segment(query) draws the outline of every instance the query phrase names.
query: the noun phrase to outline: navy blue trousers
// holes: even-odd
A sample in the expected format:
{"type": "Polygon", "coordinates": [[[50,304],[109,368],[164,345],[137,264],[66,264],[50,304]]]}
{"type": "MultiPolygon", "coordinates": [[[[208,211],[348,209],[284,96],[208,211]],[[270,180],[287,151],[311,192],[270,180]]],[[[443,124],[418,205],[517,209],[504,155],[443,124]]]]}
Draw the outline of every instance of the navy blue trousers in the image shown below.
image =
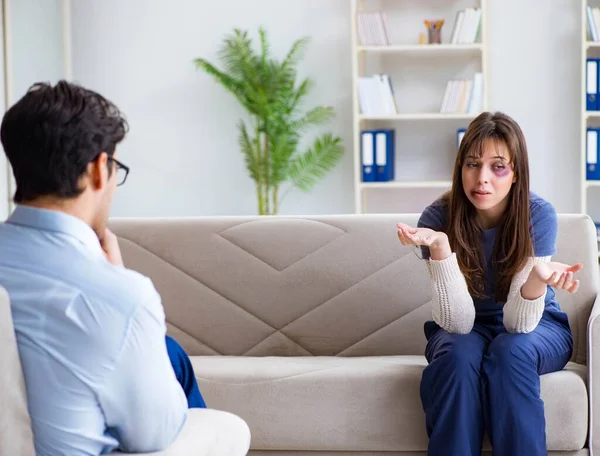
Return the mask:
{"type": "Polygon", "coordinates": [[[425,322],[425,334],[427,339],[426,356],[429,363],[423,372],[420,394],[426,417],[426,427],[429,438],[428,455],[436,456],[443,455],[480,456],[484,431],[488,431],[494,456],[513,456],[517,455],[538,456],[547,455],[545,427],[544,406],[540,396],[540,375],[561,370],[572,357],[573,341],[566,314],[555,310],[547,311],[535,330],[527,334],[508,333],[502,324],[502,317],[477,318],[472,332],[464,335],[448,333],[432,321],[425,322]]]}
{"type": "Polygon", "coordinates": [[[190,359],[181,346],[170,336],[166,336],[166,344],[169,357],[178,381],[181,385],[187,398],[188,404],[188,408],[206,408],[206,405],[200,392],[190,359]]]}

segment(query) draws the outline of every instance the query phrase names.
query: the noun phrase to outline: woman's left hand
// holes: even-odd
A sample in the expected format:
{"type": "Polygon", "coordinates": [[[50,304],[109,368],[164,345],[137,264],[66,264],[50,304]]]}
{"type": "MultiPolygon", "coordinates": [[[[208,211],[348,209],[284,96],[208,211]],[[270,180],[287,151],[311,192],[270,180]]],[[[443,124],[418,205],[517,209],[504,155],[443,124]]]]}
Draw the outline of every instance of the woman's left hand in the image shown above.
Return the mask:
{"type": "Polygon", "coordinates": [[[550,262],[546,263],[539,263],[534,265],[531,272],[535,277],[537,279],[547,285],[549,285],[558,290],[562,289],[567,291],[572,294],[576,292],[579,286],[579,280],[574,279],[574,274],[582,269],[583,265],[579,263],[572,265],[556,262],[550,262]]]}

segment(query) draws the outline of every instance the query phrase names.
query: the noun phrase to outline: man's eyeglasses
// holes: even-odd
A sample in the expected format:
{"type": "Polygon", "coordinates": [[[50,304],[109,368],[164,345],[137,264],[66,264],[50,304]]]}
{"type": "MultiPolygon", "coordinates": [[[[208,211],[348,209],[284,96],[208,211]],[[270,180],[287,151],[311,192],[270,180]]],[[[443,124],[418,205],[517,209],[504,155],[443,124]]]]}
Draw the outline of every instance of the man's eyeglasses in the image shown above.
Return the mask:
{"type": "Polygon", "coordinates": [[[116,174],[117,186],[120,186],[124,184],[130,171],[129,167],[120,162],[116,159],[110,156],[107,157],[109,162],[111,161],[115,163],[116,167],[116,174]]]}

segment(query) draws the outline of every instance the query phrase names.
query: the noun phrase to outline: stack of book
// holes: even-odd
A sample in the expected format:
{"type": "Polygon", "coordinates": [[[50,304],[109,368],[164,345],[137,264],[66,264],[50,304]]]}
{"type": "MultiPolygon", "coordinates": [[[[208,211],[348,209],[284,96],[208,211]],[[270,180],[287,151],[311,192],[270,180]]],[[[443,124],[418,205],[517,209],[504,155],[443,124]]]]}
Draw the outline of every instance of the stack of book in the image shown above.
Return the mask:
{"type": "Polygon", "coordinates": [[[481,22],[481,8],[466,8],[458,12],[457,12],[450,40],[450,44],[474,44],[477,40],[481,22]]]}
{"type": "Polygon", "coordinates": [[[361,45],[388,45],[390,44],[387,21],[387,16],[385,12],[359,12],[357,17],[358,27],[358,37],[361,45]]]}
{"type": "Polygon", "coordinates": [[[589,4],[586,8],[587,22],[588,36],[590,40],[595,42],[600,41],[600,7],[590,7],[589,4]]]}
{"type": "Polygon", "coordinates": [[[386,74],[376,74],[370,77],[359,77],[359,104],[361,113],[367,115],[390,115],[397,114],[398,112],[395,96],[390,76],[386,74]]]}
{"type": "Polygon", "coordinates": [[[475,114],[481,111],[483,104],[483,77],[482,73],[476,73],[473,80],[452,80],[448,81],[440,109],[440,113],[464,113],[475,114]]]}

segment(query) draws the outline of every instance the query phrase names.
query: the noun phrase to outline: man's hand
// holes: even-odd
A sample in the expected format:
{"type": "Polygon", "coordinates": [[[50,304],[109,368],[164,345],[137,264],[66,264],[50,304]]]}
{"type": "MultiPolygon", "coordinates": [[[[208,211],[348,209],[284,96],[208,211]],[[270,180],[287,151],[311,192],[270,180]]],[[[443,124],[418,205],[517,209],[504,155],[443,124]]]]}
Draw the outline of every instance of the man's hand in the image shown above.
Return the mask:
{"type": "Polygon", "coordinates": [[[116,266],[124,266],[117,238],[108,228],[105,228],[104,236],[100,240],[101,246],[108,261],[112,264],[116,266]]]}

